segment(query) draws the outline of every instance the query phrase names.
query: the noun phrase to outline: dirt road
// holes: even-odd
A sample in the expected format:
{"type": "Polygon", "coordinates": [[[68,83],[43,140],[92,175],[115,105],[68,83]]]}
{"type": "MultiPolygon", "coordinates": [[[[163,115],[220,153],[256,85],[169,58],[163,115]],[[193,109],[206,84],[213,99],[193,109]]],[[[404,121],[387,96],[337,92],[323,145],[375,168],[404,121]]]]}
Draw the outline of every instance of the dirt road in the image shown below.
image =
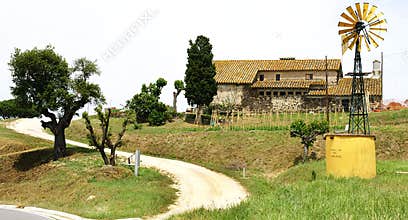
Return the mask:
{"type": "MultiPolygon", "coordinates": [[[[172,215],[181,213],[202,207],[210,209],[214,209],[225,208],[239,204],[243,200],[248,196],[247,191],[236,181],[222,174],[214,172],[203,167],[189,163],[180,161],[141,155],[141,165],[145,167],[152,167],[162,171],[170,175],[176,182],[179,193],[176,203],[170,206],[168,212],[152,217],[155,219],[164,219],[172,215]]],[[[54,137],[44,132],[39,119],[19,119],[9,124],[7,127],[21,133],[53,141],[54,137]]],[[[81,147],[90,148],[85,144],[68,140],[67,143],[73,145],[81,147]]],[[[118,151],[116,155],[124,157],[130,157],[132,153],[118,151]]]]}

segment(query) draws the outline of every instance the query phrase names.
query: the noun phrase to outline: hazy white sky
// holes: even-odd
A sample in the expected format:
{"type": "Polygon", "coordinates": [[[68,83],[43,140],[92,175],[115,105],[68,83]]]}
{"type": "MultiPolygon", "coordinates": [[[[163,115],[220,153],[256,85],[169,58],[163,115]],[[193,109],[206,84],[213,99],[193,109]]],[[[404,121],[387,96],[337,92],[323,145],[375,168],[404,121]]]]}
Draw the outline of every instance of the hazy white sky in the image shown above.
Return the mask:
{"type": "MultiPolygon", "coordinates": [[[[265,1],[150,1],[121,0],[117,1],[87,0],[24,0],[2,1],[0,9],[0,100],[10,98],[11,75],[7,64],[15,47],[23,49],[31,49],[36,46],[42,48],[49,43],[55,46],[57,51],[71,63],[75,58],[86,57],[90,59],[97,59],[102,72],[101,76],[94,79],[101,87],[110,105],[119,106],[141,89],[142,83],[154,82],[160,76],[169,81],[162,94],[162,100],[168,104],[172,103],[173,82],[177,79],[183,79],[187,57],[188,41],[201,34],[209,37],[213,47],[214,59],[276,59],[280,57],[313,58],[342,58],[344,72],[352,71],[353,52],[349,51],[342,57],[337,24],[340,19],[340,15],[348,5],[356,1],[320,0],[297,1],[293,0],[265,1]]],[[[369,53],[363,52],[363,71],[372,71],[372,61],[380,58],[380,53],[384,50],[384,95],[386,99],[392,98],[403,99],[408,98],[408,41],[408,1],[400,0],[375,0],[367,2],[377,5],[383,11],[388,22],[388,32],[384,34],[385,40],[379,47],[369,53]]],[[[181,111],[187,107],[184,97],[179,97],[181,111]]]]}

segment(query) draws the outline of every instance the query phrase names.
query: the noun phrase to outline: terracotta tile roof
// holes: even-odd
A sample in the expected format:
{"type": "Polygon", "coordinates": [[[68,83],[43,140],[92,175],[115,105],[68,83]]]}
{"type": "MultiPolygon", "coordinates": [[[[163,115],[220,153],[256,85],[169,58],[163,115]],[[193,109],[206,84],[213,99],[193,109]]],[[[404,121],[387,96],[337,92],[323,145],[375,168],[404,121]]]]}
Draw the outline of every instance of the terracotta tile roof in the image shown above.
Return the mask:
{"type": "MultiPolygon", "coordinates": [[[[305,60],[219,60],[213,61],[216,69],[216,74],[215,79],[217,83],[226,84],[230,83],[239,84],[251,84],[254,82],[256,75],[259,71],[282,71],[280,72],[289,71],[325,71],[325,60],[311,59],[305,60]]],[[[328,59],[328,70],[332,70],[339,71],[341,68],[341,59],[328,59]]]]}
{"type": "Polygon", "coordinates": [[[326,83],[322,80],[282,80],[278,81],[272,80],[266,80],[264,81],[257,81],[250,87],[255,88],[272,88],[291,89],[289,88],[296,89],[309,89],[310,85],[319,85],[324,86],[325,84],[326,83]]]}
{"type": "MultiPolygon", "coordinates": [[[[352,85],[352,78],[342,78],[341,80],[340,78],[338,85],[333,86],[329,87],[328,92],[330,96],[349,96],[351,95],[352,85]]],[[[364,79],[365,87],[365,91],[367,92],[368,91],[370,95],[373,95],[378,96],[382,95],[382,80],[380,79],[364,79]]],[[[324,90],[313,90],[315,91],[310,91],[308,94],[312,96],[321,96],[326,94],[324,90]]]]}

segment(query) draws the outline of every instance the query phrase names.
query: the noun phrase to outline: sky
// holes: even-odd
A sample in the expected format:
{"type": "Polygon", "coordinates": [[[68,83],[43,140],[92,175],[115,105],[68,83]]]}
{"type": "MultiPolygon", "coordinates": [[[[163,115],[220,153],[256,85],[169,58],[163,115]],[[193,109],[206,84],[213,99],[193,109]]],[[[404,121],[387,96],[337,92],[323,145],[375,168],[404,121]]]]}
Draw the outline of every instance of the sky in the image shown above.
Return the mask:
{"type": "MultiPolygon", "coordinates": [[[[169,82],[162,92],[161,100],[167,104],[172,104],[173,81],[183,79],[186,67],[189,40],[193,40],[199,35],[204,35],[210,38],[215,60],[240,59],[278,59],[282,57],[294,57],[298,59],[324,59],[324,57],[342,59],[343,72],[352,72],[354,53],[350,50],[342,57],[341,44],[337,24],[344,9],[357,1],[319,0],[297,1],[293,0],[245,1],[185,1],[87,0],[4,0],[0,8],[0,100],[12,98],[10,91],[12,84],[8,63],[14,48],[31,49],[35,47],[42,48],[50,44],[54,46],[56,51],[72,64],[75,59],[83,57],[97,61],[102,73],[92,80],[100,85],[107,100],[107,105],[120,107],[135,94],[139,92],[142,84],[153,82],[161,76],[169,82]]],[[[380,52],[384,52],[384,98],[403,100],[408,98],[408,28],[408,1],[400,0],[374,0],[366,2],[376,5],[384,13],[388,23],[388,32],[382,35],[385,39],[378,47],[370,52],[362,51],[363,72],[372,71],[372,61],[381,57],[380,52]]],[[[178,102],[179,110],[184,111],[188,106],[184,96],[180,95],[178,102]]]]}

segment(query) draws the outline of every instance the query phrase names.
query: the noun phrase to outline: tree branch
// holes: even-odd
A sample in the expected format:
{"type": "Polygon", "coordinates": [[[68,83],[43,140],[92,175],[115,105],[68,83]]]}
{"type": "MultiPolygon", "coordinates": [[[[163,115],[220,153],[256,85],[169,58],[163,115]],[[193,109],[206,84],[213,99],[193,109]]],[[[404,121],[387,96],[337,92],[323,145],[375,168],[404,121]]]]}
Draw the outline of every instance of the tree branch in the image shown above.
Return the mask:
{"type": "Polygon", "coordinates": [[[118,136],[118,138],[115,144],[114,143],[114,148],[119,147],[121,146],[123,142],[122,143],[122,139],[126,131],[127,125],[129,123],[129,119],[125,119],[125,120],[122,125],[122,129],[118,136]]]}
{"type": "Polygon", "coordinates": [[[46,122],[42,120],[41,121],[41,125],[44,129],[49,128],[52,132],[54,135],[56,132],[56,128],[58,124],[57,121],[56,117],[54,113],[48,111],[48,109],[45,109],[41,111],[42,114],[47,117],[51,119],[51,121],[46,122]]]}

